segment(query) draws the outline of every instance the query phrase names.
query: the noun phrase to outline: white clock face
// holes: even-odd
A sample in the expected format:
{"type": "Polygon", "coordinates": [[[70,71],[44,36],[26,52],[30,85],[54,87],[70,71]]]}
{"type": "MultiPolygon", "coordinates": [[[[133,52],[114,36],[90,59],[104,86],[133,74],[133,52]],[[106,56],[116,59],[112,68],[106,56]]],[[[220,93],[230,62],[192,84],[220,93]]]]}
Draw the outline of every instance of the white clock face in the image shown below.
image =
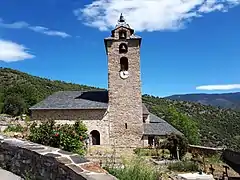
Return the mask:
{"type": "Polygon", "coordinates": [[[123,79],[125,79],[129,77],[129,72],[127,71],[120,71],[120,77],[123,79]]]}

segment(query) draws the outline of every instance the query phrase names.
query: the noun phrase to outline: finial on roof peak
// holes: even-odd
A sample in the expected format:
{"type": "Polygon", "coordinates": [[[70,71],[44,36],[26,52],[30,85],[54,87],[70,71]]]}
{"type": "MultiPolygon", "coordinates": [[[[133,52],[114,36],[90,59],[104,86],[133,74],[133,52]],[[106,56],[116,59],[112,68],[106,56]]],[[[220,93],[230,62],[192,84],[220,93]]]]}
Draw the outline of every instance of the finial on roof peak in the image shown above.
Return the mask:
{"type": "Polygon", "coordinates": [[[125,22],[125,20],[123,14],[121,13],[120,17],[119,22],[125,22]]]}
{"type": "Polygon", "coordinates": [[[130,27],[126,22],[124,17],[122,13],[121,14],[117,24],[115,28],[122,26],[123,27],[130,28],[130,27]]]}

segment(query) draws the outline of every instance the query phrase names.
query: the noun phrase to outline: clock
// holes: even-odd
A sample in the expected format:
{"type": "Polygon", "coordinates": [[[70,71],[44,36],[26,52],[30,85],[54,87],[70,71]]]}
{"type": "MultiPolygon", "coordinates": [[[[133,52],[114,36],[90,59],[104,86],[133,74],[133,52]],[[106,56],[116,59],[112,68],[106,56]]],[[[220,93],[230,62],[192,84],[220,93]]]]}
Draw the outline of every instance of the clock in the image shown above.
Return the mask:
{"type": "Polygon", "coordinates": [[[123,79],[127,79],[129,76],[129,72],[127,71],[120,71],[120,77],[123,79]]]}

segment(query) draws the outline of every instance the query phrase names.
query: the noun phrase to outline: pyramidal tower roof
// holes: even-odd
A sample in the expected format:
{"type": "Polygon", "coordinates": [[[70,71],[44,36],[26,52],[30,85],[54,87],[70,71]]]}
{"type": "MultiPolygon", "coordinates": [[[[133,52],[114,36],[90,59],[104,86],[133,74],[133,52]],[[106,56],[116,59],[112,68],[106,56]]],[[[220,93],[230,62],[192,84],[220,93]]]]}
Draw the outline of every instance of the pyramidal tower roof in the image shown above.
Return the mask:
{"type": "Polygon", "coordinates": [[[122,13],[121,13],[120,17],[116,26],[115,27],[116,30],[118,27],[124,27],[130,29],[131,29],[130,25],[126,23],[126,21],[122,13]]]}

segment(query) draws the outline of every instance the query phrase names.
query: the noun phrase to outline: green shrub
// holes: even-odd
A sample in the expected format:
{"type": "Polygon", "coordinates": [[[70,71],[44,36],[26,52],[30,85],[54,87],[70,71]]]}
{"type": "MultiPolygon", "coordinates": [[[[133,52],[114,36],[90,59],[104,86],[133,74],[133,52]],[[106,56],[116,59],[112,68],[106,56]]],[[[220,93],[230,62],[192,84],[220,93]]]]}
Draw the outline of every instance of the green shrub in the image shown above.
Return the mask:
{"type": "Polygon", "coordinates": [[[179,148],[179,158],[182,159],[187,152],[188,144],[188,142],[186,138],[185,137],[178,134],[171,133],[173,134],[168,135],[167,139],[165,141],[160,144],[159,143],[160,148],[164,149],[168,149],[170,153],[173,158],[177,159],[177,148],[179,148]]]}
{"type": "Polygon", "coordinates": [[[18,125],[10,125],[3,131],[6,132],[23,132],[24,130],[24,129],[21,125],[17,124],[18,125]]]}
{"type": "Polygon", "coordinates": [[[143,159],[138,157],[130,162],[129,164],[125,164],[124,167],[125,168],[113,168],[105,167],[105,168],[108,172],[116,177],[120,180],[155,180],[159,179],[160,175],[160,174],[156,168],[152,165],[146,163],[143,159]]]}
{"type": "Polygon", "coordinates": [[[3,102],[2,104],[0,100],[0,114],[2,113],[4,104],[3,102]]]}
{"type": "Polygon", "coordinates": [[[213,164],[221,163],[222,162],[221,159],[221,155],[219,154],[215,154],[209,157],[207,157],[207,159],[208,163],[213,164]]]}
{"type": "Polygon", "coordinates": [[[55,121],[46,121],[39,126],[35,123],[32,124],[30,128],[30,136],[29,134],[28,138],[30,141],[48,146],[50,146],[63,149],[64,150],[76,153],[82,155],[85,153],[83,140],[84,141],[87,137],[87,129],[85,125],[82,122],[78,121],[73,125],[66,124],[62,125],[55,125],[55,121]]]}
{"type": "Polygon", "coordinates": [[[195,163],[191,161],[181,161],[179,162],[173,163],[168,166],[168,169],[174,171],[183,172],[187,172],[198,171],[199,169],[199,168],[198,164],[195,163]]]}

